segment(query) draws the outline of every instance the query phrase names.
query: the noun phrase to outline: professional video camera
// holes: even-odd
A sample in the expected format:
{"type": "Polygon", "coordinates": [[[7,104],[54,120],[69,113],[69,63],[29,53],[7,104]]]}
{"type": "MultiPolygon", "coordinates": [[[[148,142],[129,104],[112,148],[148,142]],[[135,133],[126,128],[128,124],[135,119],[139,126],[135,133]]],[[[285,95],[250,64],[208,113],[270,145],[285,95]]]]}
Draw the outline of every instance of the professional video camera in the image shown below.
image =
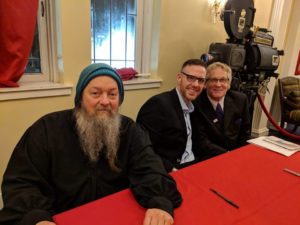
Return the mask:
{"type": "Polygon", "coordinates": [[[274,39],[266,28],[256,28],[252,30],[255,12],[253,0],[228,0],[221,15],[226,31],[229,36],[226,43],[212,43],[209,48],[209,53],[201,56],[202,60],[208,63],[219,61],[227,64],[232,68],[233,74],[233,80],[231,88],[246,93],[250,102],[250,106],[253,106],[259,86],[269,81],[271,76],[277,78],[278,74],[274,72],[279,67],[279,57],[284,52],[272,47],[274,39]]]}

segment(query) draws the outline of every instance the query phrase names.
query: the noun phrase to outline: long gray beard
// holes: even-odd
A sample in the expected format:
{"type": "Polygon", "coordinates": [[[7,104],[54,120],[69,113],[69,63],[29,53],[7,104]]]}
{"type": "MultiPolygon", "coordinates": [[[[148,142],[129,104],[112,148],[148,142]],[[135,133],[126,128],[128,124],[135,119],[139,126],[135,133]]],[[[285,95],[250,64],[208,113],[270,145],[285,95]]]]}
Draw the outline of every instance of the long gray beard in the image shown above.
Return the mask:
{"type": "Polygon", "coordinates": [[[108,161],[111,168],[116,171],[120,169],[116,165],[116,159],[119,146],[120,114],[111,112],[107,115],[97,116],[99,115],[89,115],[84,108],[80,108],[75,109],[75,114],[77,129],[79,136],[81,146],[84,152],[88,157],[91,162],[97,162],[99,158],[101,153],[104,153],[108,161]]]}

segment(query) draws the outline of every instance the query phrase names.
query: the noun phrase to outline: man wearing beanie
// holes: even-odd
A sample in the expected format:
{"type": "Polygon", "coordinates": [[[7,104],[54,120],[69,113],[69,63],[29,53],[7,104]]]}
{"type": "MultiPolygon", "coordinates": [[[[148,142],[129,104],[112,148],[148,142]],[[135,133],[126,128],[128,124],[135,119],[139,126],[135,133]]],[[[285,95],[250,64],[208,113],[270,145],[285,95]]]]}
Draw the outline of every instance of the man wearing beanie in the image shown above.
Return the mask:
{"type": "Polygon", "coordinates": [[[124,98],[124,89],[122,81],[116,71],[106,64],[99,63],[90,65],[84,69],[80,75],[76,89],[75,104],[74,109],[51,113],[42,117],[27,130],[15,148],[3,177],[2,190],[4,202],[4,207],[0,212],[0,225],[55,225],[51,216],[130,187],[136,199],[143,207],[147,208],[144,221],[144,225],[163,224],[173,224],[173,209],[179,206],[182,200],[174,181],[166,172],[160,159],[154,154],[148,136],[129,118],[118,113],[118,109],[124,98]]]}

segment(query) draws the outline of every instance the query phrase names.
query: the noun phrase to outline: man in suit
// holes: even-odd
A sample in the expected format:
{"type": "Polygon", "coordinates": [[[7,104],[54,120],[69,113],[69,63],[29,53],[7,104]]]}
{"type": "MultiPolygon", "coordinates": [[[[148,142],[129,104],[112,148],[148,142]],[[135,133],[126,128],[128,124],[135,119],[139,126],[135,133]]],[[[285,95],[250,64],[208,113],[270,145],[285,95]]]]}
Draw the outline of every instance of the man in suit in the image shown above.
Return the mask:
{"type": "Polygon", "coordinates": [[[205,86],[205,90],[201,94],[194,102],[195,110],[192,116],[192,123],[194,128],[193,133],[193,140],[197,146],[201,149],[202,154],[201,156],[203,160],[214,156],[216,152],[210,152],[211,149],[221,152],[233,150],[246,144],[246,142],[250,137],[251,123],[247,96],[244,94],[233,90],[229,90],[232,78],[232,72],[229,66],[223,63],[215,62],[207,67],[207,74],[205,86]],[[198,140],[202,140],[200,144],[198,140]]]}
{"type": "Polygon", "coordinates": [[[206,73],[205,63],[198,59],[190,59],[183,63],[181,70],[177,75],[177,87],[171,90],[151,97],[141,108],[137,117],[137,122],[143,126],[148,132],[155,151],[161,158],[167,171],[169,172],[190,164],[196,161],[197,157],[197,153],[193,152],[193,147],[191,138],[192,134],[192,129],[190,119],[190,114],[194,109],[192,102],[201,92],[204,86],[206,73]]]}

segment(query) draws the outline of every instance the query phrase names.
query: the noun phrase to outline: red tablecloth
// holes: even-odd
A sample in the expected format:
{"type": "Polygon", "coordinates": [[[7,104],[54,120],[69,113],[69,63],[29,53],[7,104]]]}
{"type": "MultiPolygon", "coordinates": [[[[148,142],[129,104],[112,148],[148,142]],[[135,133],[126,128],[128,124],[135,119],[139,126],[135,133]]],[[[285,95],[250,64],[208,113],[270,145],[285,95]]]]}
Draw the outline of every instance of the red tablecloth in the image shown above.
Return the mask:
{"type": "MultiPolygon", "coordinates": [[[[294,176],[282,170],[288,168],[296,171],[300,171],[300,153],[287,157],[253,145],[249,145],[244,147],[211,159],[180,170],[171,174],[176,180],[179,189],[183,197],[183,202],[181,206],[175,210],[175,225],[295,225],[300,225],[300,177],[294,176]],[[211,191],[210,188],[213,188],[237,204],[239,208],[233,207],[211,191]]],[[[120,192],[82,206],[54,216],[55,221],[59,225],[94,225],[98,224],[113,225],[121,224],[124,225],[142,225],[145,210],[137,204],[129,190],[125,190],[120,192]]]]}

